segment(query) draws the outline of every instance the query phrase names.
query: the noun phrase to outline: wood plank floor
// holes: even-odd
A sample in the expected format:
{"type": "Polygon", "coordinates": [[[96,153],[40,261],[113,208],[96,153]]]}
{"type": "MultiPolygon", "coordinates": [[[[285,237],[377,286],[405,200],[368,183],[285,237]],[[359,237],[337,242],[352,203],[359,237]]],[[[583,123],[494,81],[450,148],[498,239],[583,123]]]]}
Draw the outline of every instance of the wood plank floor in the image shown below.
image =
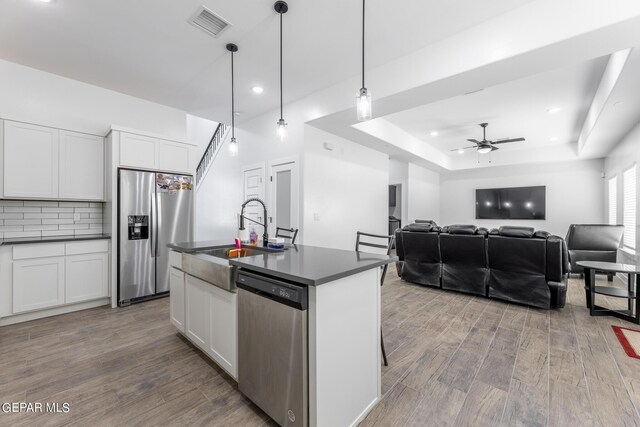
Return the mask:
{"type": "MultiPolygon", "coordinates": [[[[607,426],[640,425],[640,361],[626,356],[609,325],[636,326],[610,317],[591,318],[585,306],[581,279],[570,280],[569,302],[563,310],[545,311],[401,282],[391,267],[383,291],[383,326],[390,367],[382,367],[383,399],[361,424],[365,426],[492,425],[607,426]]],[[[100,308],[0,328],[0,402],[69,402],[71,411],[66,414],[5,414],[0,411],[0,426],[62,425],[87,426],[153,426],[157,425],[248,426],[274,425],[265,414],[237,391],[236,383],[179,335],[168,321],[168,299],[163,299],[116,310],[100,308]]],[[[599,304],[622,304],[603,297],[599,304]]]]}

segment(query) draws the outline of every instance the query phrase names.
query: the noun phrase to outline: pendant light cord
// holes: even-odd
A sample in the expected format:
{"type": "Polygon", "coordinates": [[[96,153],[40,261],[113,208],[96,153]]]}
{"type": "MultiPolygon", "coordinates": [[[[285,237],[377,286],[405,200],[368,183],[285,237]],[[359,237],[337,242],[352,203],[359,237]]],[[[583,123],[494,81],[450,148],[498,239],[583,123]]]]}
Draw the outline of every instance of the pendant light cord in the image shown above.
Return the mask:
{"type": "Polygon", "coordinates": [[[280,119],[283,120],[283,63],[283,58],[282,60],[283,52],[283,14],[284,13],[280,12],[280,67],[280,107],[281,115],[280,119]]]}
{"type": "Polygon", "coordinates": [[[365,0],[363,0],[362,5],[362,88],[365,88],[365,0]]]}
{"type": "Polygon", "coordinates": [[[235,138],[235,115],[234,94],[234,53],[232,50],[231,55],[231,92],[232,98],[231,102],[232,110],[232,138],[235,138]]]}

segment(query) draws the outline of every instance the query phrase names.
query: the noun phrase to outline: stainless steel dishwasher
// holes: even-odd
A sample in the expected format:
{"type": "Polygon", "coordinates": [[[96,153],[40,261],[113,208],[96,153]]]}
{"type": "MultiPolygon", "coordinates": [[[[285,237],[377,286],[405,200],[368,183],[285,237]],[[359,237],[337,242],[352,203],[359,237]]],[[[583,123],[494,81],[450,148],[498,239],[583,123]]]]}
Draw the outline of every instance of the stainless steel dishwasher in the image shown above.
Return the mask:
{"type": "Polygon", "coordinates": [[[308,297],[307,288],[256,274],[240,270],[237,277],[238,297],[238,378],[239,390],[264,411],[275,421],[282,426],[308,426],[308,420],[308,297]]]}

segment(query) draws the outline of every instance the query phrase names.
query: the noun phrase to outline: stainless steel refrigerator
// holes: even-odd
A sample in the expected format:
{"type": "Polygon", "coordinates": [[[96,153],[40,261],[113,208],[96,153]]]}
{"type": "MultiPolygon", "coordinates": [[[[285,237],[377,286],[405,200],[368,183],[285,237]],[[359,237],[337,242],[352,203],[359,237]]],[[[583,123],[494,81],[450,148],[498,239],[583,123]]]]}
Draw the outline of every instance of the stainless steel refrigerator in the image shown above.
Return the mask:
{"type": "Polygon", "coordinates": [[[118,304],[121,306],[168,293],[169,289],[169,251],[167,244],[192,240],[194,223],[193,216],[193,180],[191,176],[123,169],[119,169],[118,178],[118,234],[118,304]]]}

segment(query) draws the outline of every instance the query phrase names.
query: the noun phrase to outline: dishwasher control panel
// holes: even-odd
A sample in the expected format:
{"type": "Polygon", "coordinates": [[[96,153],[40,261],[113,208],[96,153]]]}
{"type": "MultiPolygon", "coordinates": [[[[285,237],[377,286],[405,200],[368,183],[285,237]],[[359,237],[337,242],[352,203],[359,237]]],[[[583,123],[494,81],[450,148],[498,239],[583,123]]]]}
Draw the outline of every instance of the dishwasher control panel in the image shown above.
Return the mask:
{"type": "Polygon", "coordinates": [[[252,273],[239,271],[237,278],[236,283],[239,288],[267,297],[271,298],[285,304],[302,310],[306,310],[308,304],[307,287],[295,285],[252,273]]]}

